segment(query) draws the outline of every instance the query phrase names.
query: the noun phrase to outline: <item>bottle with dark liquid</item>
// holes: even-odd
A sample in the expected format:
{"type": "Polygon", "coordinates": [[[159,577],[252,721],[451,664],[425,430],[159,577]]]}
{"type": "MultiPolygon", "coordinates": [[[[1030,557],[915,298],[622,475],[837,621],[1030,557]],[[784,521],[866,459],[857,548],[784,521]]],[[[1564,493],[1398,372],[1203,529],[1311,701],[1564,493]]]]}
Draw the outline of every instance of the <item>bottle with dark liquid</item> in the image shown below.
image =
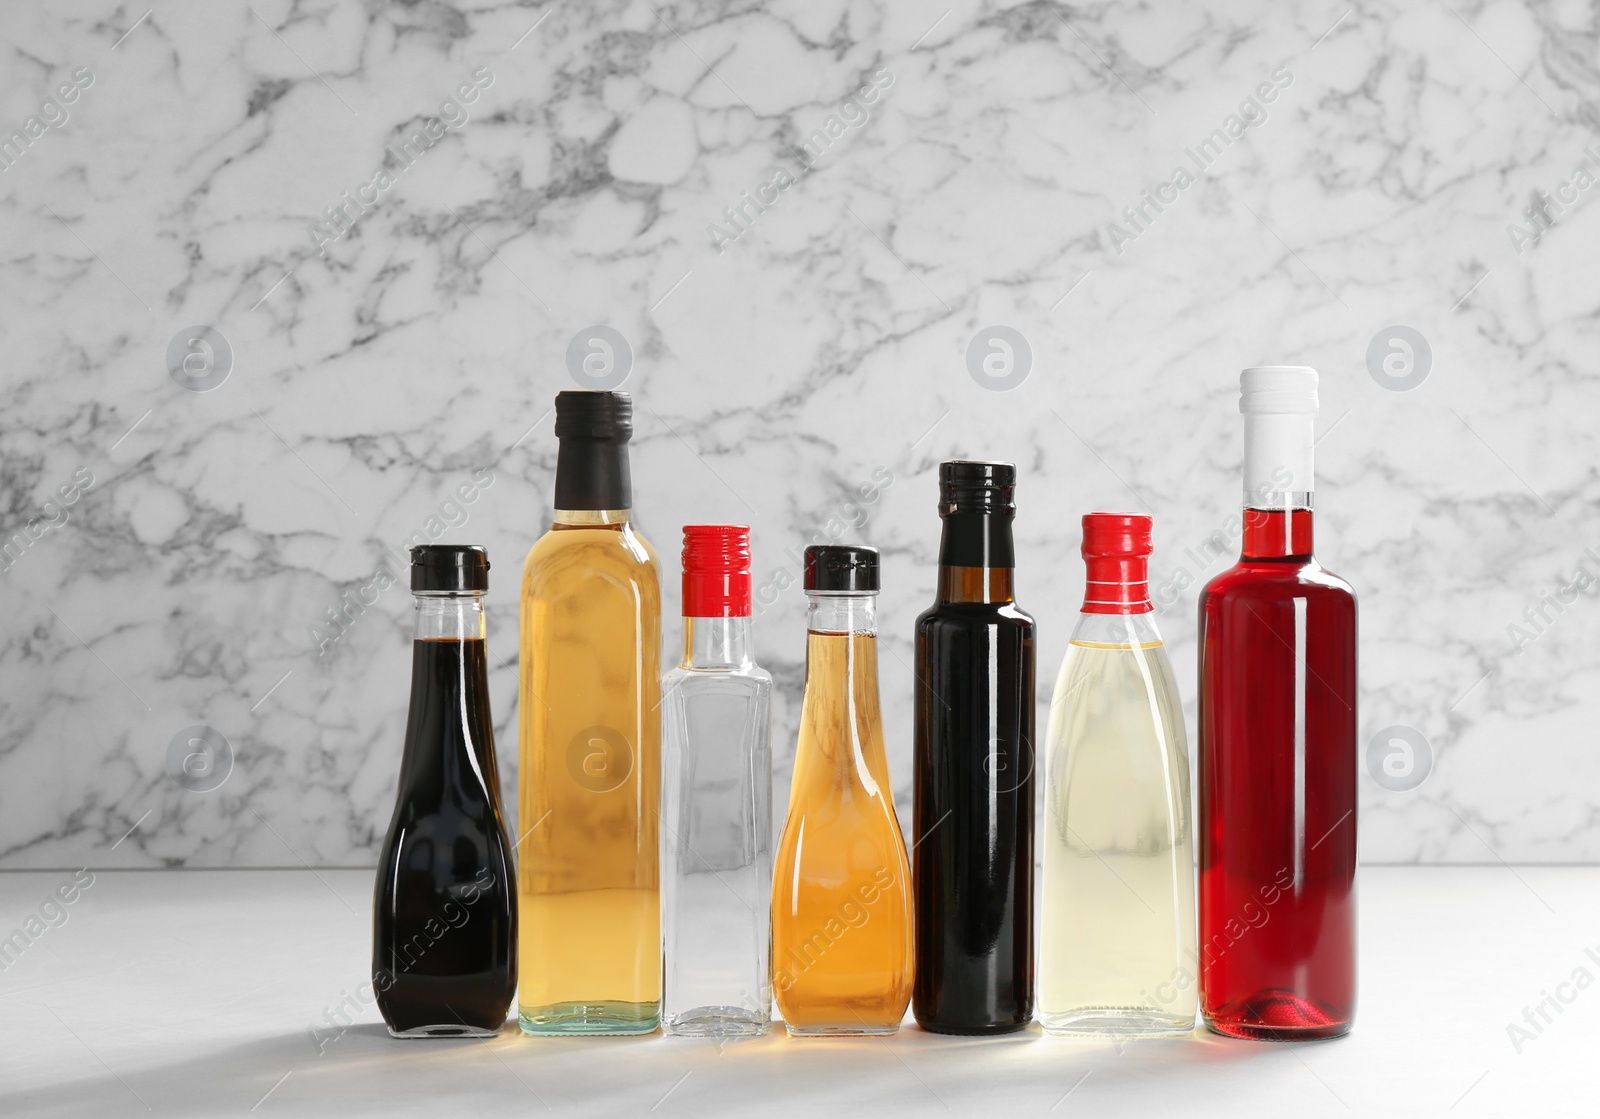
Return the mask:
{"type": "Polygon", "coordinates": [[[1201,1010],[1210,1029],[1229,1036],[1275,1041],[1333,1038],[1349,1031],[1355,1008],[1355,881],[1357,842],[1357,603],[1350,585],[1321,566],[1312,554],[1313,424],[1318,404],[1316,372],[1308,367],[1251,368],[1242,373],[1240,410],[1245,415],[1245,503],[1241,560],[1209,582],[1199,598],[1199,926],[1201,1010]]]}
{"type": "Polygon", "coordinates": [[[412,548],[411,585],[417,601],[410,707],[395,811],[380,856],[374,903],[373,981],[377,1005],[395,1037],[492,1036],[503,1026],[516,988],[515,956],[517,912],[511,847],[503,824],[486,678],[484,597],[490,564],[479,546],[429,545],[412,548]]]}
{"type": "Polygon", "coordinates": [[[948,1034],[1001,1034],[1025,1028],[1033,1014],[1034,727],[1035,623],[1014,601],[1012,527],[1016,469],[1009,463],[955,462],[940,464],[940,511],[943,522],[936,603],[917,619],[913,871],[916,905],[916,957],[913,1011],[923,1029],[948,1034]]]}

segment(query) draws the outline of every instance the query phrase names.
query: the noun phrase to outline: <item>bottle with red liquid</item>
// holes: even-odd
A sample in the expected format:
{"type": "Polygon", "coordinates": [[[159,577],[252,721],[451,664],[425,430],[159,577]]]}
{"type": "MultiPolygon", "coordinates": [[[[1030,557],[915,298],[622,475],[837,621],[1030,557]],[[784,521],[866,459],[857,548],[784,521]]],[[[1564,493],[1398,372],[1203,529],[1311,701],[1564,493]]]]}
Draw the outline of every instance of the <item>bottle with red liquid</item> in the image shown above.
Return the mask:
{"type": "Polygon", "coordinates": [[[1357,607],[1351,586],[1319,565],[1312,553],[1313,429],[1317,405],[1317,373],[1308,367],[1275,366],[1246,369],[1241,376],[1241,411],[1245,417],[1245,502],[1241,559],[1207,584],[1199,599],[1199,954],[1202,1014],[1208,1026],[1220,1034],[1274,1042],[1339,1037],[1351,1027],[1355,1003],[1355,888],[1357,813],[1357,607]]]}

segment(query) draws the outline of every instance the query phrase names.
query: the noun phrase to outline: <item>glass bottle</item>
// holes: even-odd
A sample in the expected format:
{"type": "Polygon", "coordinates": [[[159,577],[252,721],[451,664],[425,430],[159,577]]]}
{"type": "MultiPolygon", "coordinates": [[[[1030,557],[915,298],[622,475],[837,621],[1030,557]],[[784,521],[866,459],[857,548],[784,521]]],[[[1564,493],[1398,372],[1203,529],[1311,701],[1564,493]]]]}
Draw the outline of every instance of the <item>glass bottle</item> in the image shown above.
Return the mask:
{"type": "Polygon", "coordinates": [[[655,554],[631,523],[631,490],[627,444],[632,432],[631,401],[625,393],[566,391],[556,397],[555,431],[560,442],[555,483],[554,524],[527,554],[521,594],[519,853],[521,915],[519,1020],[529,1034],[635,1034],[652,1032],[658,1024],[662,973],[659,886],[659,817],[660,593],[655,554]]]}
{"type": "Polygon", "coordinates": [[[1261,367],[1242,372],[1240,410],[1245,416],[1245,503],[1241,559],[1206,585],[1199,599],[1199,902],[1202,1011],[1209,1028],[1230,1036],[1279,1041],[1334,1037],[1349,1031],[1355,1004],[1355,888],[1357,817],[1357,607],[1351,587],[1319,565],[1312,554],[1313,427],[1317,404],[1317,374],[1307,367],[1261,367]]]}
{"type": "Polygon", "coordinates": [[[771,820],[770,675],[752,660],[749,527],[701,524],[683,529],[683,657],[663,680],[663,892],[665,962],[662,1023],[665,1034],[708,1037],[746,1037],[767,1033],[771,1021],[770,904],[772,873],[771,820]]]}
{"type": "Polygon", "coordinates": [[[1158,1036],[1188,1033],[1195,1025],[1195,902],[1189,767],[1181,703],[1168,656],[1154,624],[1147,580],[1152,521],[1143,514],[1091,513],[1083,517],[1082,553],[1087,567],[1085,600],[1052,696],[1047,746],[1043,900],[1039,995],[1041,1024],[1050,1033],[1095,1036],[1158,1036]]]}
{"type": "Polygon", "coordinates": [[[1015,604],[1013,539],[1015,472],[1013,464],[957,461],[940,465],[940,512],[943,523],[935,604],[917,618],[913,877],[917,942],[913,1011],[923,1029],[952,1034],[1005,1033],[1025,1028],[1033,1016],[1034,621],[1015,604]]]}
{"type": "Polygon", "coordinates": [[[411,548],[411,581],[416,613],[410,705],[395,808],[380,855],[374,900],[373,981],[376,1003],[394,1037],[492,1036],[503,1026],[516,986],[515,944],[518,916],[511,848],[503,823],[486,676],[484,595],[487,591],[489,561],[479,546],[428,545],[411,548]]]}
{"type": "Polygon", "coordinates": [[[807,665],[801,721],[788,811],[777,854],[772,897],[774,987],[777,1005],[790,1035],[894,1034],[904,1016],[912,991],[913,936],[908,861],[893,802],[880,715],[875,614],[879,577],[877,551],[861,546],[815,545],[806,548],[804,584],[808,597],[807,665]]]}

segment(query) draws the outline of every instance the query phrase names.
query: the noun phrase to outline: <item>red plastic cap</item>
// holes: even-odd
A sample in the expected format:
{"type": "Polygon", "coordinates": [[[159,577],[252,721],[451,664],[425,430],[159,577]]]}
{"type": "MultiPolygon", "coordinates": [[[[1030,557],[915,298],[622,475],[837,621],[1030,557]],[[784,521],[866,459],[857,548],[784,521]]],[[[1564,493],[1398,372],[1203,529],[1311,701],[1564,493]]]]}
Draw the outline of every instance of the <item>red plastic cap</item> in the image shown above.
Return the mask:
{"type": "Polygon", "coordinates": [[[1153,609],[1148,592],[1148,558],[1152,549],[1152,518],[1148,514],[1096,512],[1083,515],[1082,553],[1086,567],[1085,601],[1082,609],[1084,613],[1129,614],[1149,612],[1153,609]]]}
{"type": "Polygon", "coordinates": [[[750,569],[749,525],[690,525],[684,527],[682,601],[682,614],[686,617],[733,617],[750,616],[752,612],[752,595],[750,569]]]}

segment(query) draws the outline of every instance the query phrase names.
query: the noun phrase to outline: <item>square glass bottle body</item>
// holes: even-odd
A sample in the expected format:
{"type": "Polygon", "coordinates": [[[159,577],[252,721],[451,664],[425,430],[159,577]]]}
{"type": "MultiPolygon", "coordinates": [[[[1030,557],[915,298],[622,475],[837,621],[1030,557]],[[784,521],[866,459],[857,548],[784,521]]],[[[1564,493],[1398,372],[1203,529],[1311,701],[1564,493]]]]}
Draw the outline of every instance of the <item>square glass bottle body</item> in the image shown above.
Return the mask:
{"type": "Polygon", "coordinates": [[[623,510],[557,510],[555,525],[529,550],[522,587],[519,810],[519,1018],[523,1031],[536,1034],[633,1034],[654,1032],[659,1022],[661,979],[658,806],[659,802],[660,594],[655,554],[623,510]]]}
{"type": "Polygon", "coordinates": [[[1188,758],[1181,705],[1171,666],[1150,614],[1081,614],[1055,687],[1047,737],[1039,1007],[1040,1023],[1051,1033],[1097,1036],[1158,1036],[1188,1033],[1194,1026],[1197,1002],[1195,894],[1188,758]]]}
{"type": "Polygon", "coordinates": [[[685,618],[685,658],[663,680],[663,921],[665,961],[662,1019],[663,1032],[683,1036],[742,1037],[766,1033],[771,1021],[770,901],[772,873],[770,707],[772,677],[751,660],[750,617],[685,618]]]}

